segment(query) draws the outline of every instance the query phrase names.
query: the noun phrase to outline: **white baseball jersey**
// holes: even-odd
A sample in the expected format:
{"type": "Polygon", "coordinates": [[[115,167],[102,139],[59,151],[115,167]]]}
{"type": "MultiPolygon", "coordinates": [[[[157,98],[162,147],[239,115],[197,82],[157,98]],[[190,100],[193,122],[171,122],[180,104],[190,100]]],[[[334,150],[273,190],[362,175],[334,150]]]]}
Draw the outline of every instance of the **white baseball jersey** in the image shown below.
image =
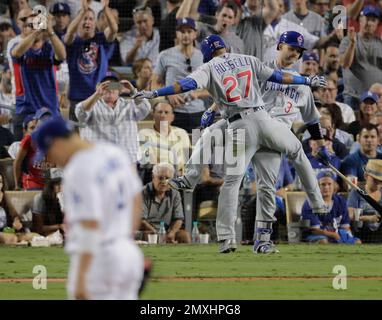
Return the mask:
{"type": "Polygon", "coordinates": [[[122,240],[131,240],[133,218],[132,213],[134,196],[141,191],[141,184],[137,175],[133,170],[127,155],[124,151],[111,144],[99,143],[89,149],[81,151],[74,155],[64,170],[63,183],[63,190],[65,210],[65,219],[68,226],[66,246],[67,252],[71,254],[77,253],[76,240],[79,222],[89,220],[98,220],[101,230],[101,246],[122,240]]]}
{"type": "MultiPolygon", "coordinates": [[[[293,122],[301,118],[306,123],[319,123],[320,115],[314,103],[314,97],[310,87],[303,85],[288,85],[275,83],[268,81],[263,81],[260,86],[265,108],[273,118],[285,123],[288,127],[292,126],[293,122]]],[[[271,68],[275,69],[279,69],[275,61],[264,63],[271,68]]],[[[299,73],[294,70],[289,69],[287,70],[281,70],[292,74],[299,75],[299,73]]]]}
{"type": "Polygon", "coordinates": [[[223,112],[226,116],[230,116],[241,111],[245,108],[259,107],[264,105],[259,86],[259,81],[266,81],[272,75],[273,70],[260,61],[258,58],[246,55],[230,53],[227,53],[214,58],[200,67],[194,72],[188,76],[196,81],[199,89],[207,89],[212,96],[215,102],[222,108],[223,112]]]}

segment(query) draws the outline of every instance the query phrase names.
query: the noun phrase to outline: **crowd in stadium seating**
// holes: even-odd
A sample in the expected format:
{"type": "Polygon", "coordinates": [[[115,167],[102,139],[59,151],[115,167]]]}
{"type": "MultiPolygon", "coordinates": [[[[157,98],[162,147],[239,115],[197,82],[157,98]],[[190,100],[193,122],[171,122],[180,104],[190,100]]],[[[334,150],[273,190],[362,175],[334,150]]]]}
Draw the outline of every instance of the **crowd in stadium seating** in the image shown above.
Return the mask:
{"type": "MultiPolygon", "coordinates": [[[[128,0],[9,0],[0,2],[0,158],[13,158],[14,190],[45,190],[35,199],[32,211],[36,231],[45,235],[51,231],[62,230],[60,214],[45,217],[41,215],[44,210],[60,211],[57,203],[46,205],[44,199],[56,199],[57,183],[48,179],[53,163],[35,163],[33,159],[35,152],[30,136],[36,125],[46,117],[61,114],[75,123],[81,136],[91,141],[105,140],[123,147],[137,167],[145,185],[144,194],[143,230],[153,232],[158,229],[159,221],[165,221],[169,241],[189,242],[189,236],[183,229],[184,214],[179,193],[167,188],[162,181],[165,176],[181,175],[195,139],[191,139],[192,130],[199,128],[201,114],[212,104],[208,91],[199,90],[152,101],[134,101],[125,97],[135,90],[148,90],[171,84],[195,71],[203,62],[200,43],[206,35],[219,34],[225,41],[229,51],[253,55],[264,61],[275,60],[278,40],[283,31],[294,30],[303,34],[307,50],[295,67],[303,75],[325,75],[328,81],[327,87],[313,90],[316,105],[321,115],[321,124],[329,152],[331,164],[349,176],[381,203],[382,149],[382,0],[128,0]],[[370,159],[376,159],[373,176],[365,170],[370,159]],[[45,19],[43,10],[38,5],[48,7],[45,19]],[[337,12],[332,11],[335,5],[341,6],[337,12]]],[[[299,120],[292,128],[301,139],[304,149],[319,178],[321,189],[334,209],[347,203],[334,192],[349,192],[348,207],[341,207],[329,217],[337,223],[334,230],[346,230],[336,233],[312,231],[305,239],[322,243],[340,239],[347,243],[382,241],[381,217],[338,178],[316,160],[317,146],[299,120]],[[353,208],[363,208],[365,225],[351,235],[354,219],[353,208]]],[[[206,209],[206,203],[216,211],[217,196],[224,177],[221,164],[206,163],[200,183],[194,193],[194,218],[198,218],[199,208],[206,209]]],[[[278,203],[285,215],[285,192],[301,190],[301,182],[285,157],[277,184],[278,203]]],[[[303,207],[302,216],[311,220],[311,226],[328,224],[312,217],[307,204],[303,207]]],[[[0,192],[0,219],[9,206],[0,192]]],[[[7,212],[8,221],[0,229],[14,224],[15,212],[7,212]]],[[[0,242],[13,242],[14,238],[1,233],[0,242]]],[[[255,172],[249,183],[255,191],[255,172]]],[[[2,180],[10,178],[0,171],[2,180]]]]}

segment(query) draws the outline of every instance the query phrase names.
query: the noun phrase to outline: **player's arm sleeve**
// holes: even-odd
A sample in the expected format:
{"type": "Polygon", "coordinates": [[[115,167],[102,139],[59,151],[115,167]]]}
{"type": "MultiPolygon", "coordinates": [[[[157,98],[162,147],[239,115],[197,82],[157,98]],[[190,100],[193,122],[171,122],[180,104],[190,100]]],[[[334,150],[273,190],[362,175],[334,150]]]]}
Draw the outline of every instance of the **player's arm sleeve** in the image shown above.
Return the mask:
{"type": "Polygon", "coordinates": [[[176,191],[174,195],[173,202],[174,200],[173,211],[172,220],[184,220],[184,213],[180,193],[175,190],[173,190],[173,192],[176,191]]]}
{"type": "MultiPolygon", "coordinates": [[[[256,57],[252,57],[252,65],[253,69],[257,76],[260,81],[271,81],[270,79],[274,73],[274,70],[266,65],[257,58],[256,57]]],[[[275,81],[273,81],[273,82],[277,82],[275,81]]]]}

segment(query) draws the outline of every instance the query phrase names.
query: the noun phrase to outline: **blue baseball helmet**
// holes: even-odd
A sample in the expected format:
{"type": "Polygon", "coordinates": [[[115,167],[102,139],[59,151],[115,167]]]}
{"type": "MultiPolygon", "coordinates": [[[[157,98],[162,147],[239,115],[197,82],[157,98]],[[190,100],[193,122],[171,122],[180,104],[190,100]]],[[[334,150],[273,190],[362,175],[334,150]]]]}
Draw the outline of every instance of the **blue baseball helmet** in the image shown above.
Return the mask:
{"type": "Polygon", "coordinates": [[[304,46],[304,39],[303,35],[295,31],[286,31],[280,36],[279,41],[277,45],[277,49],[279,50],[279,45],[283,43],[288,44],[288,45],[302,49],[301,52],[299,59],[301,57],[303,53],[306,49],[304,46]]]}
{"type": "Polygon", "coordinates": [[[225,42],[224,42],[222,38],[218,35],[213,34],[207,37],[203,40],[201,44],[201,48],[200,48],[203,55],[203,62],[205,63],[209,61],[213,58],[213,53],[217,50],[222,48],[226,48],[225,42]]]}

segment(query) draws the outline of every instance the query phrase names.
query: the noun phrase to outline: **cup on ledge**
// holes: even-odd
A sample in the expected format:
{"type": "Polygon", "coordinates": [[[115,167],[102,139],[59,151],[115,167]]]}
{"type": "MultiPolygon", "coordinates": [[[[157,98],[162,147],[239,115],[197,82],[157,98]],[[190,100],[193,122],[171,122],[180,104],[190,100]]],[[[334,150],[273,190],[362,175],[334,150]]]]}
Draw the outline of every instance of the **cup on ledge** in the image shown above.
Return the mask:
{"type": "Polygon", "coordinates": [[[354,221],[358,222],[362,213],[363,209],[359,208],[355,208],[354,211],[354,221]]]}
{"type": "Polygon", "coordinates": [[[148,243],[151,244],[157,244],[158,239],[158,235],[156,234],[148,234],[148,243]]]}
{"type": "Polygon", "coordinates": [[[200,243],[203,244],[208,244],[209,242],[209,234],[200,234],[200,243]]]}

